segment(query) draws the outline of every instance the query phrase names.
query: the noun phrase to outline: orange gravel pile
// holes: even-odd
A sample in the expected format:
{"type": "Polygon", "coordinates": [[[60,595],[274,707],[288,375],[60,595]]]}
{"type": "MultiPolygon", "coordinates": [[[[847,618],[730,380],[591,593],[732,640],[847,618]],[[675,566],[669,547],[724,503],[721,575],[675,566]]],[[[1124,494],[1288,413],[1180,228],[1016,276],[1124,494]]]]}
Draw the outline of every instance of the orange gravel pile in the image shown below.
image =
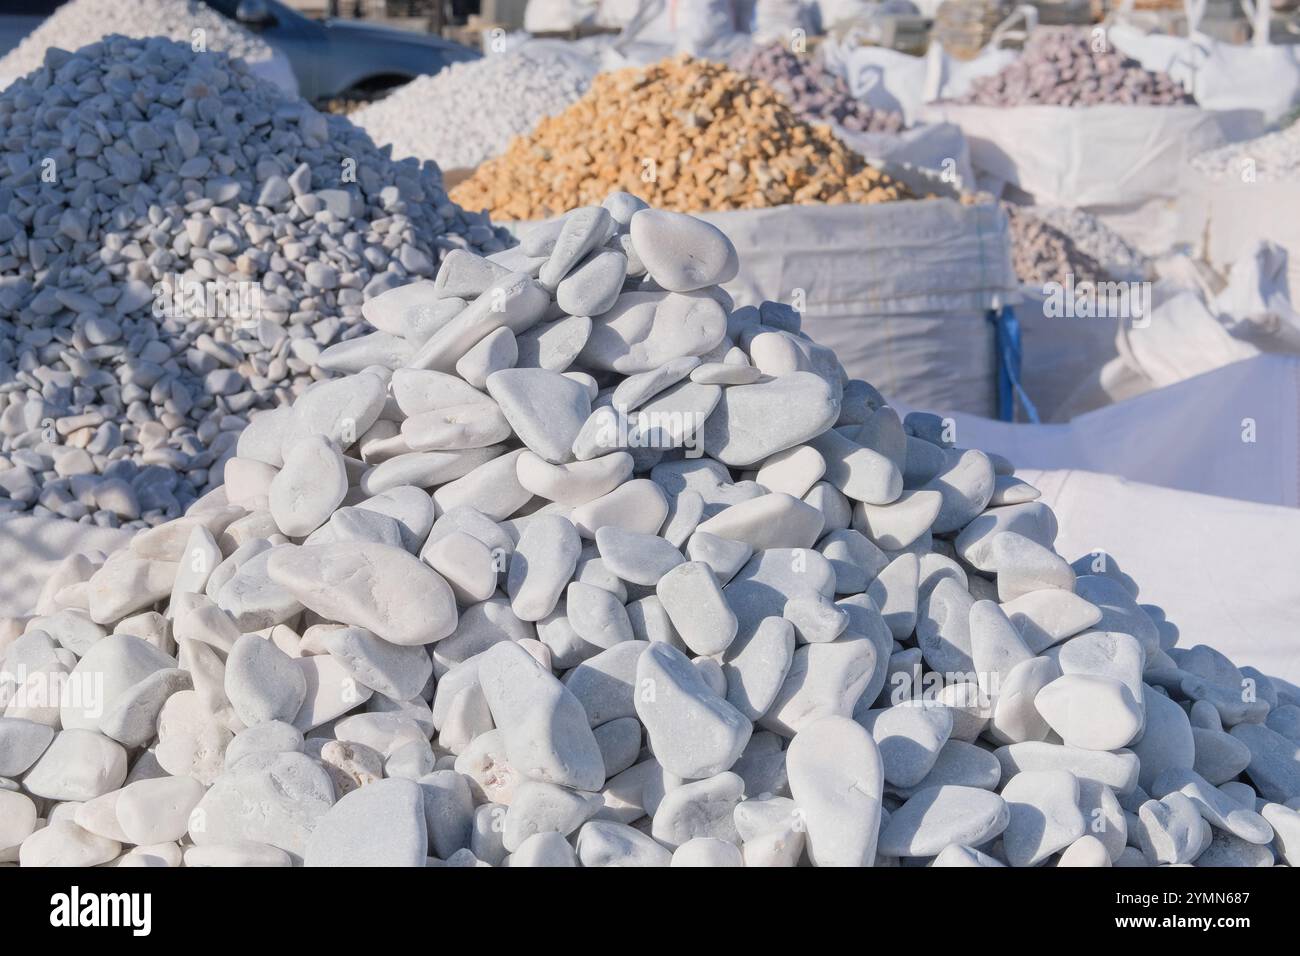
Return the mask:
{"type": "Polygon", "coordinates": [[[469,209],[486,209],[495,220],[543,219],[576,206],[598,204],[615,189],[633,193],[656,207],[685,212],[762,208],[788,204],[883,202],[913,197],[906,187],[867,164],[832,135],[827,127],[809,124],[798,118],[772,88],[717,63],[680,56],[643,68],[631,68],[597,77],[587,94],[561,114],[543,120],[531,135],[516,138],[504,154],[487,162],[451,192],[452,200],[469,209]]]}

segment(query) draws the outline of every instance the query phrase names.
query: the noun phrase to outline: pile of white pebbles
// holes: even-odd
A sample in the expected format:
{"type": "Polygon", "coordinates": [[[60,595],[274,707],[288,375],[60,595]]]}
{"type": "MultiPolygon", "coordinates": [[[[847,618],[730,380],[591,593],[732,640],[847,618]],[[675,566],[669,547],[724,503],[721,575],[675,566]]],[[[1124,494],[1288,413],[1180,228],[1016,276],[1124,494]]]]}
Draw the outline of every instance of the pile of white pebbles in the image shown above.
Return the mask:
{"type": "Polygon", "coordinates": [[[954,445],[948,422],[920,412],[901,419],[867,383],[847,380],[833,356],[800,333],[798,315],[778,303],[735,309],[717,286],[737,273],[736,250],[713,225],[618,194],[528,234],[522,246],[486,259],[457,250],[432,279],[393,289],[364,306],[375,332],[334,348],[355,374],[311,386],[291,407],[254,415],[218,488],[176,521],[139,533],[122,552],[69,557],[42,591],[38,616],[4,630],[0,727],[0,855],[25,865],[793,866],[1275,864],[1300,862],[1300,709],[1260,674],[1205,647],[1175,648],[1177,631],[1104,553],[1068,563],[1054,552],[1055,516],[1001,458],[954,445]]]}
{"type": "Polygon", "coordinates": [[[13,49],[0,59],[0,77],[20,77],[41,66],[49,49],[73,50],[100,40],[110,33],[139,38],[160,36],[255,63],[270,60],[274,55],[271,46],[255,34],[215,11],[199,0],[71,0],[61,5],[13,49]]]}
{"type": "Polygon", "coordinates": [[[567,55],[544,45],[531,45],[503,53],[490,53],[482,59],[452,64],[434,75],[416,78],[379,101],[357,111],[350,119],[369,133],[378,144],[392,144],[394,157],[412,156],[437,162],[443,169],[472,169],[503,152],[515,136],[530,134],[544,117],[561,113],[587,91],[596,67],[576,54],[567,55]]]}
{"type": "Polygon", "coordinates": [[[321,374],[320,351],[361,331],[361,304],[369,297],[434,273],[448,250],[499,251],[506,240],[482,215],[466,213],[447,199],[437,167],[412,161],[395,163],[345,118],[326,116],[250,74],[245,63],[159,38],[135,40],[115,36],[73,52],[50,48],[42,66],[0,93],[0,507],[110,525],[145,526],[178,517],[189,503],[218,480],[250,410],[288,402],[321,374]]]}

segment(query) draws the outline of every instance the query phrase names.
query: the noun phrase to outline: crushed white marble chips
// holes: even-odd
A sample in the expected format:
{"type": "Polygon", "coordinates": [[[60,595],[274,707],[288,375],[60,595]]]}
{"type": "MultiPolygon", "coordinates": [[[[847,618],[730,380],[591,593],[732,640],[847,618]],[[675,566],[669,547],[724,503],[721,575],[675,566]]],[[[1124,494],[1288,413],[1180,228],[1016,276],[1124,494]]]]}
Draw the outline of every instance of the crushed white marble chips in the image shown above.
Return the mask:
{"type": "Polygon", "coordinates": [[[418,77],[350,117],[381,145],[392,144],[395,159],[410,156],[435,162],[445,169],[472,169],[503,152],[515,136],[531,133],[544,117],[562,112],[586,92],[596,67],[586,59],[542,43],[502,53],[488,52],[483,58],[449,65],[434,75],[418,77]]]}
{"type": "Polygon", "coordinates": [[[218,487],[174,520],[138,533],[122,551],[69,556],[46,585],[35,616],[0,628],[0,861],[25,864],[516,866],[1074,866],[1296,863],[1300,835],[1300,704],[1266,677],[1205,647],[1178,648],[1177,630],[1105,553],[1058,557],[1056,519],[1027,484],[1014,503],[993,504],[1009,462],[947,441],[942,419],[920,412],[901,418],[869,384],[847,381],[834,356],[801,333],[798,314],[776,303],[737,309],[718,286],[736,271],[735,252],[713,227],[615,194],[603,206],[582,208],[488,260],[463,250],[448,256],[434,278],[401,286],[366,303],[374,332],[347,343],[354,373],[308,387],[291,408],[255,414],[218,487]],[[569,316],[561,289],[593,263],[622,272],[605,312],[569,316]],[[62,701],[41,693],[54,682],[70,690],[62,701]]]}
{"type": "MultiPolygon", "coordinates": [[[[253,74],[245,60],[223,56],[221,23],[269,51],[265,44],[198,2],[77,0],[59,10],[30,40],[35,44],[70,17],[94,31],[113,28],[120,7],[123,29],[143,29],[131,11],[169,32],[188,17],[184,42],[93,35],[48,47],[0,96],[0,512],[26,511],[112,527],[149,527],[177,517],[200,495],[219,484],[240,443],[279,449],[253,429],[240,437],[252,411],[289,404],[312,383],[331,374],[360,371],[378,355],[391,364],[410,356],[411,342],[384,334],[362,338],[364,304],[386,290],[435,276],[441,257],[461,248],[488,253],[504,247],[503,234],[449,202],[435,167],[393,160],[346,118],[323,114],[253,74]],[[193,52],[190,29],[207,31],[210,52],[193,52]]],[[[415,423],[413,441],[440,430],[415,423]]],[[[6,57],[26,59],[27,43],[6,57]]],[[[465,427],[472,438],[488,426],[465,427]]]]}
{"type": "Polygon", "coordinates": [[[72,0],[61,5],[0,59],[0,77],[12,78],[24,75],[41,66],[49,49],[75,50],[114,34],[138,38],[162,36],[188,44],[201,40],[205,48],[243,59],[251,64],[271,60],[274,51],[269,43],[231,18],[221,15],[199,0],[72,0]]]}

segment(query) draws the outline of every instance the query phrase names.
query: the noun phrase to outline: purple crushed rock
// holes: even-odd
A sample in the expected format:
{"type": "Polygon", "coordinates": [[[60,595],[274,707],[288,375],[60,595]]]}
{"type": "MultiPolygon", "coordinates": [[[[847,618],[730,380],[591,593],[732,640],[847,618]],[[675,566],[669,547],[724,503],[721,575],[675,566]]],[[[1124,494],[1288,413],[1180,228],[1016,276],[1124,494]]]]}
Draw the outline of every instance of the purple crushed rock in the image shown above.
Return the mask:
{"type": "Polygon", "coordinates": [[[780,43],[746,49],[732,58],[729,66],[768,84],[786,98],[793,110],[808,122],[835,123],[853,132],[896,133],[904,128],[904,119],[901,113],[873,108],[853,97],[844,80],[827,68],[818,55],[796,54],[780,43]]]}
{"type": "Polygon", "coordinates": [[[962,104],[997,106],[1039,105],[1086,106],[1105,104],[1144,105],[1169,105],[1194,104],[1194,99],[1166,74],[1147,71],[1138,62],[1112,49],[1099,53],[1093,50],[1091,28],[1040,28],[1032,34],[1019,58],[997,74],[974,80],[968,93],[952,102],[962,104]]]}

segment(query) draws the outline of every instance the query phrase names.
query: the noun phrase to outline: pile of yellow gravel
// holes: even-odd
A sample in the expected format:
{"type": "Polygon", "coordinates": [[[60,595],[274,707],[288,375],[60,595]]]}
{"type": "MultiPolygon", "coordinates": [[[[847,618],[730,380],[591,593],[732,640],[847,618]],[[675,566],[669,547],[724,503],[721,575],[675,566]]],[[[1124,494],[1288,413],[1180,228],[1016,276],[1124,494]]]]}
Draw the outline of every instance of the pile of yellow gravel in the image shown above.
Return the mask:
{"type": "Polygon", "coordinates": [[[615,189],[635,194],[656,207],[685,212],[730,210],[819,203],[874,203],[913,198],[905,186],[872,167],[837,140],[825,126],[811,125],[798,118],[772,88],[717,63],[680,56],[643,68],[630,68],[596,77],[589,92],[560,115],[544,119],[532,134],[516,138],[504,154],[487,162],[450,192],[454,202],[469,209],[485,209],[497,221],[542,219],[581,205],[598,204],[615,189]]]}

